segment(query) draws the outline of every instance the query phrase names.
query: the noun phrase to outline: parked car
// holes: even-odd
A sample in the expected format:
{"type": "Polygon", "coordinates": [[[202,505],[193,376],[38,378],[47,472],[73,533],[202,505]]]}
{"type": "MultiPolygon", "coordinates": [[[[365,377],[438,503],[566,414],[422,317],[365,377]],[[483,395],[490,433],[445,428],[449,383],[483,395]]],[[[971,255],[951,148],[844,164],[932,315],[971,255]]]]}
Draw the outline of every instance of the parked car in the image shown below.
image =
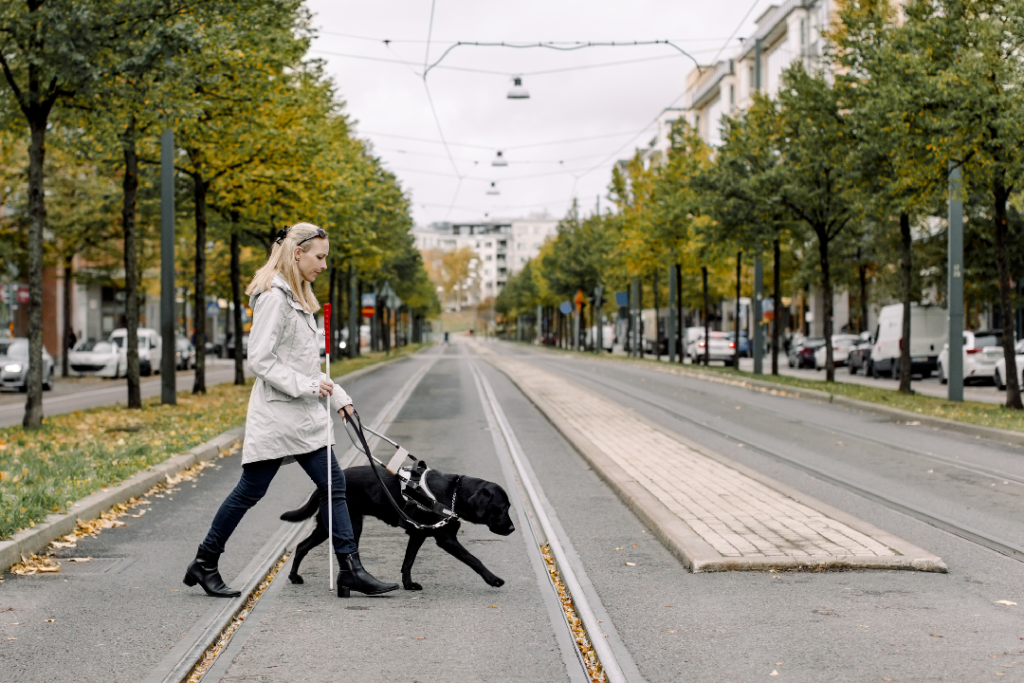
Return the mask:
{"type": "MultiPolygon", "coordinates": [[[[1005,390],[1006,386],[1005,380],[1008,376],[1006,369],[1006,359],[1000,347],[1000,357],[996,364],[993,375],[996,386],[999,390],[1005,390]]],[[[1015,362],[1018,375],[1018,387],[1024,387],[1024,340],[1020,340],[1015,346],[1015,362]]]]}
{"type": "MultiPolygon", "coordinates": [[[[978,330],[963,332],[963,378],[965,382],[978,380],[985,381],[994,379],[994,372],[998,359],[1003,357],[1002,342],[1003,330],[978,330]]],[[[943,347],[938,360],[939,379],[942,384],[946,384],[948,380],[949,347],[947,342],[943,347]]]]}
{"type": "MultiPolygon", "coordinates": [[[[938,357],[944,343],[948,342],[948,312],[942,307],[913,303],[911,307],[911,329],[910,350],[912,374],[919,374],[926,378],[936,371],[938,364],[938,357]]],[[[899,363],[902,347],[902,331],[903,303],[881,307],[867,374],[877,377],[883,374],[898,378],[899,363]]]]}
{"type": "Polygon", "coordinates": [[[175,362],[177,370],[185,370],[195,368],[195,349],[190,341],[182,335],[177,335],[175,341],[175,362]]]}
{"type": "Polygon", "coordinates": [[[90,339],[80,341],[69,353],[68,359],[70,371],[78,375],[88,375],[111,378],[118,378],[127,371],[127,361],[123,359],[119,347],[111,341],[90,339]]]}
{"type": "MultiPolygon", "coordinates": [[[[137,328],[140,371],[141,376],[149,376],[155,372],[159,373],[162,348],[161,338],[157,331],[149,328],[137,328]]],[[[121,353],[121,366],[126,372],[127,364],[127,328],[118,328],[111,333],[108,340],[119,348],[121,353]]]]}
{"type": "Polygon", "coordinates": [[[858,337],[858,342],[853,345],[849,352],[847,362],[850,374],[855,374],[859,371],[863,370],[865,374],[868,374],[868,362],[870,358],[871,349],[874,343],[874,337],[872,332],[864,331],[858,337]]]}
{"type": "MultiPolygon", "coordinates": [[[[708,354],[707,360],[710,362],[722,362],[726,365],[732,364],[735,354],[735,350],[736,344],[730,333],[715,331],[711,331],[709,339],[708,354]]],[[[696,343],[697,357],[695,362],[700,363],[705,361],[705,338],[700,338],[696,343]]]]}
{"type": "MultiPolygon", "coordinates": [[[[14,388],[23,392],[27,392],[27,378],[29,367],[29,340],[25,338],[0,339],[0,388],[14,388]]],[[[44,345],[42,350],[43,364],[43,389],[48,390],[52,389],[54,373],[53,360],[44,345]]]]}
{"type": "Polygon", "coordinates": [[[795,341],[790,347],[788,354],[788,363],[790,368],[813,368],[814,364],[815,352],[826,343],[824,337],[806,337],[799,341],[795,341]]]}
{"type": "MultiPolygon", "coordinates": [[[[611,353],[613,349],[615,335],[614,330],[614,326],[610,324],[603,324],[601,331],[601,342],[604,350],[611,353]]],[[[593,350],[597,342],[597,328],[595,324],[587,329],[586,338],[586,347],[593,350]]]]}
{"type": "MultiPolygon", "coordinates": [[[[860,340],[860,336],[849,334],[833,334],[832,338],[833,360],[835,367],[839,367],[844,365],[848,362],[850,351],[860,340]]],[[[825,369],[827,358],[827,345],[823,344],[815,350],[814,357],[814,368],[817,370],[825,369]]]]}
{"type": "MultiPolygon", "coordinates": [[[[234,358],[235,348],[234,333],[228,333],[225,338],[224,349],[226,352],[226,357],[232,359],[234,358]]],[[[242,357],[247,359],[249,333],[243,332],[241,336],[242,350],[242,357]]],[[[323,332],[321,328],[319,331],[322,339],[323,332]]]]}

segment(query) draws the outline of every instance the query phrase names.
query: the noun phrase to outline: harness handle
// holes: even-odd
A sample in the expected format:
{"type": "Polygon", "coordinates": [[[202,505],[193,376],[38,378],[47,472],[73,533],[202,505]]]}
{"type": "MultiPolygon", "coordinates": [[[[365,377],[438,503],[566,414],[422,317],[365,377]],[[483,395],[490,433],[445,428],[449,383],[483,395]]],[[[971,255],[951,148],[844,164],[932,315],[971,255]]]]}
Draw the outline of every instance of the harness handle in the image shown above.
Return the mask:
{"type": "MultiPolygon", "coordinates": [[[[357,435],[362,445],[362,450],[369,460],[371,467],[389,502],[401,519],[417,530],[432,530],[441,527],[458,517],[452,509],[452,516],[444,516],[441,521],[432,525],[421,524],[412,519],[393,498],[387,486],[382,480],[377,468],[379,463],[372,455],[364,434],[364,429],[357,411],[353,408],[352,417],[346,417],[347,421],[352,424],[357,435]]],[[[359,449],[359,445],[353,440],[353,445],[359,449]]]]}

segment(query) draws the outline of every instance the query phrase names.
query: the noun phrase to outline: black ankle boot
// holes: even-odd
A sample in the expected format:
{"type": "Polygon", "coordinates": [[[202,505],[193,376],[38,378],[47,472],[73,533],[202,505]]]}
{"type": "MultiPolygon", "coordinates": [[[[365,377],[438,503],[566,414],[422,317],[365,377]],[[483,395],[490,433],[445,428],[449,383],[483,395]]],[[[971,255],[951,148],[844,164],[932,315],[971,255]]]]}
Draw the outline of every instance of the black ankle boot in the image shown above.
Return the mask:
{"type": "Polygon", "coordinates": [[[368,595],[375,595],[397,590],[399,584],[385,583],[377,580],[366,571],[361,564],[358,552],[354,552],[349,554],[335,553],[339,563],[339,571],[337,579],[337,597],[349,597],[351,589],[368,595]]]}
{"type": "Polygon", "coordinates": [[[231,598],[240,596],[241,592],[230,589],[224,582],[219,573],[218,566],[219,554],[206,551],[200,546],[195,559],[188,567],[183,583],[188,586],[201,585],[209,596],[231,598]]]}

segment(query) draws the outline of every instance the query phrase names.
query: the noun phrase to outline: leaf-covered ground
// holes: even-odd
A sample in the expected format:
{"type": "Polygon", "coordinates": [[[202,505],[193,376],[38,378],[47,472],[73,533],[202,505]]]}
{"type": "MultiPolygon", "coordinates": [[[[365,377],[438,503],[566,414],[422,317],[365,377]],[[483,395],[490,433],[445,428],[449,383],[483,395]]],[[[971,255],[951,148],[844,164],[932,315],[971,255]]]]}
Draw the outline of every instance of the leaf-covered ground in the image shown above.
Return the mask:
{"type": "MultiPolygon", "coordinates": [[[[211,387],[206,395],[193,395],[188,391],[179,393],[176,406],[162,406],[157,398],[146,400],[141,410],[130,410],[122,405],[99,408],[46,418],[41,429],[25,431],[21,426],[0,429],[0,540],[6,540],[19,531],[33,526],[51,513],[64,511],[75,501],[104,487],[124,480],[144,469],[190,449],[244,422],[252,379],[244,387],[222,384],[211,387]]],[[[368,353],[356,359],[332,362],[331,374],[336,377],[385,360],[384,353],[368,353]]],[[[404,356],[419,349],[413,344],[390,356],[404,356]]]]}

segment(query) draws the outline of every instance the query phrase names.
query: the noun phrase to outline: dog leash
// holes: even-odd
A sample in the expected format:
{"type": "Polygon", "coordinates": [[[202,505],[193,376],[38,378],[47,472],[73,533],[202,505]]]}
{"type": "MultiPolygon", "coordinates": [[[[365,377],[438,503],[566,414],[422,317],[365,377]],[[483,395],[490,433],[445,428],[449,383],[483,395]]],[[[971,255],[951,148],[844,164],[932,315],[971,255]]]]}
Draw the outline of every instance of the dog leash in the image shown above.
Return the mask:
{"type": "Polygon", "coordinates": [[[462,478],[457,476],[452,497],[451,507],[446,509],[440,504],[426,486],[418,486],[423,477],[430,468],[423,469],[416,481],[417,485],[413,490],[424,489],[430,501],[417,501],[411,494],[407,497],[418,507],[428,513],[440,515],[442,519],[437,523],[430,525],[422,524],[412,519],[393,498],[378,471],[377,467],[382,464],[372,455],[364,434],[364,429],[384,439],[393,445],[398,446],[395,442],[363,426],[357,411],[353,410],[352,416],[346,419],[346,432],[355,447],[366,455],[370,463],[371,467],[389,502],[401,519],[417,530],[432,530],[437,529],[459,518],[454,509],[458,488],[462,478]],[[352,424],[362,446],[356,443],[348,429],[348,424],[352,424]]]}

